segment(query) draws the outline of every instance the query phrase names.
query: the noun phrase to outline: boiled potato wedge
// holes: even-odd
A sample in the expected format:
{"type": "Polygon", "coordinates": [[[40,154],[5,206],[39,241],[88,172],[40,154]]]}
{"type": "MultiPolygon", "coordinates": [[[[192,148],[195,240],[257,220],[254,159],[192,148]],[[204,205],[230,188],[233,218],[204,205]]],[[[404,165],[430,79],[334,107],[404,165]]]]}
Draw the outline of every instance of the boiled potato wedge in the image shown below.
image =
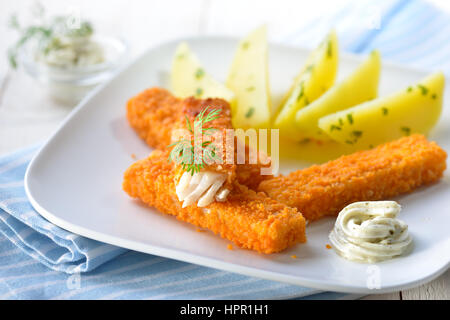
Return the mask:
{"type": "Polygon", "coordinates": [[[319,127],[327,133],[333,140],[358,147],[360,149],[370,148],[382,143],[415,133],[427,134],[437,122],[442,110],[443,94],[445,79],[443,73],[436,73],[427,77],[418,84],[394,94],[376,99],[362,104],[324,117],[319,120],[319,127]]]}
{"type": "Polygon", "coordinates": [[[221,98],[227,101],[231,104],[234,103],[235,97],[234,93],[222,84],[211,77],[202,66],[198,59],[185,42],[182,42],[177,48],[172,64],[171,77],[171,84],[174,95],[182,98],[192,96],[199,98],[221,98]]]}
{"type": "Polygon", "coordinates": [[[373,51],[366,60],[361,63],[346,79],[331,88],[319,98],[307,106],[299,110],[296,115],[296,120],[299,133],[306,138],[314,138],[320,140],[327,140],[328,136],[319,128],[318,123],[319,119],[326,115],[340,111],[373,99],[377,97],[381,65],[381,59],[378,51],[373,51]]]}
{"type": "Polygon", "coordinates": [[[235,128],[268,128],[270,124],[271,108],[271,102],[269,86],[267,31],[265,25],[249,34],[246,38],[240,41],[230,69],[226,83],[227,87],[236,94],[236,104],[232,111],[232,120],[235,128]]]}
{"type": "Polygon", "coordinates": [[[312,139],[305,139],[302,141],[293,141],[285,139],[286,140],[280,140],[279,147],[279,154],[282,173],[292,172],[302,167],[308,167],[314,164],[323,163],[337,158],[343,155],[350,154],[355,152],[358,150],[353,146],[339,143],[331,140],[327,141],[316,141],[312,139]]]}
{"type": "Polygon", "coordinates": [[[294,81],[293,85],[283,100],[278,110],[278,113],[274,120],[274,127],[280,129],[280,136],[296,140],[301,139],[301,135],[297,129],[295,118],[297,112],[301,109],[305,107],[325,93],[334,83],[336,76],[338,64],[338,42],[336,34],[333,30],[327,37],[310,55],[301,71],[294,81]]]}

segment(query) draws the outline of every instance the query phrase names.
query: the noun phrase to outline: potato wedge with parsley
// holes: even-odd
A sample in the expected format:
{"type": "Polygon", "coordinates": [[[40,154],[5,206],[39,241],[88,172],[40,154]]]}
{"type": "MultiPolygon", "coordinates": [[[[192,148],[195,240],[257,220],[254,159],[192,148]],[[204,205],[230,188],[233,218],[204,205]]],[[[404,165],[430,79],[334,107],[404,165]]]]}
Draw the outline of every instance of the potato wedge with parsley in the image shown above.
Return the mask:
{"type": "Polygon", "coordinates": [[[331,88],[319,98],[307,106],[299,110],[296,115],[296,120],[298,128],[298,132],[305,138],[312,138],[320,140],[326,140],[330,138],[319,128],[318,123],[319,119],[326,115],[340,111],[373,99],[377,97],[381,65],[381,59],[378,51],[373,51],[346,79],[331,88]]]}
{"type": "Polygon", "coordinates": [[[171,84],[174,95],[182,98],[191,96],[195,96],[197,98],[221,98],[232,104],[234,103],[235,96],[233,92],[210,76],[205,70],[198,59],[185,42],[181,42],[177,49],[173,60],[171,74],[171,84]]]}
{"type": "Polygon", "coordinates": [[[287,138],[295,140],[303,138],[301,133],[297,129],[297,125],[295,120],[296,114],[299,110],[305,107],[325,93],[334,83],[336,76],[338,64],[338,42],[336,34],[333,30],[326,38],[310,55],[301,71],[294,81],[292,86],[281,103],[274,121],[274,127],[280,129],[280,135],[287,138]]]}
{"type": "Polygon", "coordinates": [[[416,85],[411,86],[401,91],[388,96],[379,98],[345,110],[324,117],[319,120],[319,127],[327,133],[333,140],[358,147],[360,149],[370,148],[382,143],[415,133],[427,134],[438,122],[442,109],[445,78],[442,73],[436,73],[429,76],[416,85]]]}
{"type": "Polygon", "coordinates": [[[227,87],[236,94],[236,104],[232,111],[232,120],[235,128],[267,128],[270,126],[271,108],[271,102],[269,84],[267,31],[265,26],[264,26],[250,33],[247,37],[240,41],[232,63],[226,83],[227,87]]]}

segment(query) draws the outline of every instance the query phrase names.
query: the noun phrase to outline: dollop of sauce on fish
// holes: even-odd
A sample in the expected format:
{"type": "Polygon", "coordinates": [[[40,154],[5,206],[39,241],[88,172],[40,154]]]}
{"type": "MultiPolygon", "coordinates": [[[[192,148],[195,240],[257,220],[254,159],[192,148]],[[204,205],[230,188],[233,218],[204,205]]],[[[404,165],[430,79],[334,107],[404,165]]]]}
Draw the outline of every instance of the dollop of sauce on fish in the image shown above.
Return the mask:
{"type": "Polygon", "coordinates": [[[184,208],[197,202],[197,207],[205,207],[215,201],[225,201],[228,195],[229,191],[228,189],[222,187],[227,178],[226,174],[210,171],[201,171],[193,174],[186,172],[183,173],[176,186],[176,191],[179,201],[183,202],[182,208],[184,208]]]}
{"type": "Polygon", "coordinates": [[[334,227],[329,236],[333,249],[342,257],[349,260],[366,263],[371,263],[391,259],[401,255],[408,251],[412,244],[412,238],[408,231],[408,227],[406,223],[396,218],[402,208],[396,201],[369,201],[367,202],[356,202],[349,205],[342,210],[339,214],[334,227]]]}

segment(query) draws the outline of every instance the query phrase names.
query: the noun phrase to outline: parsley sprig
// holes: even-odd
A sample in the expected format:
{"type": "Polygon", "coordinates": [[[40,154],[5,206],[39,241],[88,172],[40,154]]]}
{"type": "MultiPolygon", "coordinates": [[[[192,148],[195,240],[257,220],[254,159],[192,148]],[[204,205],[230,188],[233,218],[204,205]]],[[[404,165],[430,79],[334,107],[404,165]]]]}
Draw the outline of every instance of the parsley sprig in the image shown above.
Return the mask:
{"type": "Polygon", "coordinates": [[[189,118],[185,116],[187,130],[192,134],[187,138],[185,137],[169,145],[168,147],[173,147],[169,155],[169,161],[172,161],[180,165],[184,171],[188,172],[193,175],[203,169],[207,163],[210,163],[217,159],[217,150],[212,140],[202,141],[204,136],[210,136],[218,129],[211,127],[206,127],[206,124],[219,118],[220,116],[221,109],[213,109],[207,113],[209,107],[206,107],[197,115],[192,124],[189,118]],[[197,146],[195,144],[197,140],[203,142],[197,146]],[[196,137],[196,135],[200,135],[200,137],[196,137]],[[191,140],[193,136],[195,140],[191,140]]]}

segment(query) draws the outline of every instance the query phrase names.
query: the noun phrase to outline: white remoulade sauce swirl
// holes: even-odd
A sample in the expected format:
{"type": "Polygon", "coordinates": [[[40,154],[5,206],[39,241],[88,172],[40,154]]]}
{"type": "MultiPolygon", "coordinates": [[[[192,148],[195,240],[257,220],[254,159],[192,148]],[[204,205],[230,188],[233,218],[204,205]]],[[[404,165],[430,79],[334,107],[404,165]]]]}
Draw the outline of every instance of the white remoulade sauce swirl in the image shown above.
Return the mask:
{"type": "Polygon", "coordinates": [[[412,243],[412,239],[408,231],[408,226],[402,221],[396,218],[402,207],[396,201],[368,201],[366,202],[356,202],[349,205],[340,212],[336,221],[334,228],[329,235],[329,238],[335,251],[341,256],[349,260],[367,263],[372,263],[390,259],[404,254],[410,247],[412,243]]]}
{"type": "Polygon", "coordinates": [[[183,202],[182,208],[184,208],[196,203],[198,207],[205,207],[215,201],[221,202],[226,200],[229,190],[222,187],[226,180],[227,175],[206,170],[204,171],[197,172],[192,175],[185,171],[176,185],[176,191],[179,201],[183,202]]]}

